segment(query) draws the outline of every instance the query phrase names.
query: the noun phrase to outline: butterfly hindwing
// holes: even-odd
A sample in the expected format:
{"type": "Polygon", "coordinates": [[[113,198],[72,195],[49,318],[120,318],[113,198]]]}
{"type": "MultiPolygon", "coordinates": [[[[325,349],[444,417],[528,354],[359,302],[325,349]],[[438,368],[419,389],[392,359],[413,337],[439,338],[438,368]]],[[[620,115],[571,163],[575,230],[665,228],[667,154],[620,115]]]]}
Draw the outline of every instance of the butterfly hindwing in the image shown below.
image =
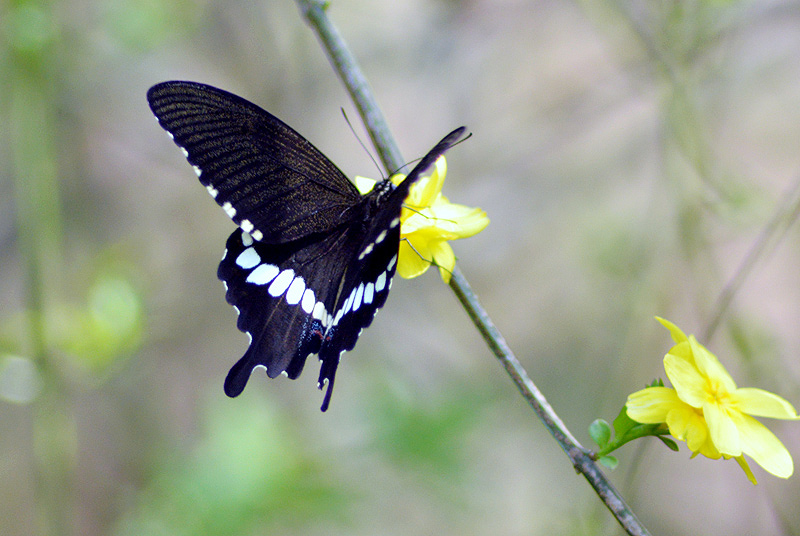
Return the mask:
{"type": "Polygon", "coordinates": [[[463,136],[464,128],[456,129],[435,146],[396,189],[388,180],[363,197],[342,172],[308,141],[272,115],[240,97],[207,85],[190,82],[163,82],[148,90],[148,101],[159,122],[186,155],[203,185],[239,227],[229,238],[217,274],[226,286],[226,300],[239,311],[238,328],[250,336],[250,345],[225,378],[225,392],[232,397],[241,393],[255,367],[265,367],[269,378],[284,374],[293,379],[299,376],[309,355],[318,354],[321,361],[319,387],[327,389],[321,410],[327,410],[341,354],[353,348],[360,334],[386,300],[397,265],[400,236],[400,212],[409,188],[436,159],[463,136]]]}
{"type": "Polygon", "coordinates": [[[220,263],[218,275],[226,284],[226,300],[239,311],[238,327],[250,336],[250,347],[229,373],[225,382],[225,392],[230,396],[237,396],[244,388],[253,370],[262,365],[271,378],[283,373],[293,379],[300,375],[308,355],[319,353],[321,364],[319,382],[320,388],[328,386],[323,408],[327,407],[341,353],[353,348],[362,329],[370,324],[377,310],[385,303],[395,269],[400,231],[384,234],[379,243],[362,256],[353,258],[353,252],[360,254],[355,248],[365,240],[362,227],[343,227],[319,241],[273,245],[266,245],[255,241],[246,233],[238,229],[228,239],[225,255],[220,263]],[[388,256],[387,262],[379,260],[388,256]]]}
{"type": "Polygon", "coordinates": [[[237,396],[243,389],[253,369],[259,365],[265,367],[268,375],[273,378],[284,372],[291,378],[296,378],[301,372],[307,356],[319,352],[324,333],[332,321],[331,313],[336,297],[333,281],[341,276],[342,267],[331,264],[330,250],[346,238],[344,229],[326,236],[322,240],[276,245],[267,245],[254,241],[250,235],[240,230],[234,231],[227,241],[225,254],[219,266],[218,276],[226,285],[226,300],[239,311],[238,328],[249,335],[251,340],[248,350],[231,370],[225,382],[225,391],[230,396],[237,396]]]}
{"type": "Polygon", "coordinates": [[[359,192],[337,167],[309,142],[284,123],[261,108],[235,95],[204,84],[177,81],[158,84],[148,91],[148,101],[161,126],[168,131],[177,145],[182,148],[202,183],[216,201],[236,223],[258,240],[268,243],[280,243],[297,239],[311,233],[327,231],[334,220],[338,225],[346,211],[360,200],[359,192]]]}

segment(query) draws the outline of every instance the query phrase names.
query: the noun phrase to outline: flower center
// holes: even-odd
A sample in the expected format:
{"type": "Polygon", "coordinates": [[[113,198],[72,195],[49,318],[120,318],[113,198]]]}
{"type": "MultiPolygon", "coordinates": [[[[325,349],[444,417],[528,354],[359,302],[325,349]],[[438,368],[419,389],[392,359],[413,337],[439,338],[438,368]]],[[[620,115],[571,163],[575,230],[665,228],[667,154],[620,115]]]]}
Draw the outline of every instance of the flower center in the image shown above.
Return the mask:
{"type": "Polygon", "coordinates": [[[716,405],[721,406],[728,406],[730,402],[730,394],[719,382],[709,378],[707,382],[706,394],[710,401],[716,405]]]}

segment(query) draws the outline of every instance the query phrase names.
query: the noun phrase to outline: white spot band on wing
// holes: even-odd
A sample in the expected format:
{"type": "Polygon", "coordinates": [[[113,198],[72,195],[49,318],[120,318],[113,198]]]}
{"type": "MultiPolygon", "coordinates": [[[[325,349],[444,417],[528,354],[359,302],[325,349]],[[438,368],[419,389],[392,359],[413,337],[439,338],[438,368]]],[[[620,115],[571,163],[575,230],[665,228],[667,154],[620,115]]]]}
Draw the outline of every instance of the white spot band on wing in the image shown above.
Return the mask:
{"type": "Polygon", "coordinates": [[[286,293],[286,303],[290,305],[295,305],[300,303],[306,288],[303,278],[298,276],[294,278],[289,287],[286,293]]]}
{"type": "Polygon", "coordinates": [[[235,262],[237,265],[244,269],[249,269],[253,268],[262,262],[260,257],[253,247],[248,247],[238,256],[235,262]]]}
{"type": "Polygon", "coordinates": [[[258,285],[265,285],[269,283],[279,274],[280,270],[277,266],[270,264],[261,264],[250,273],[246,280],[246,282],[258,285]]]}
{"type": "Polygon", "coordinates": [[[279,297],[287,290],[294,279],[294,271],[290,269],[284,270],[273,280],[268,289],[269,294],[274,297],[279,297]]]}

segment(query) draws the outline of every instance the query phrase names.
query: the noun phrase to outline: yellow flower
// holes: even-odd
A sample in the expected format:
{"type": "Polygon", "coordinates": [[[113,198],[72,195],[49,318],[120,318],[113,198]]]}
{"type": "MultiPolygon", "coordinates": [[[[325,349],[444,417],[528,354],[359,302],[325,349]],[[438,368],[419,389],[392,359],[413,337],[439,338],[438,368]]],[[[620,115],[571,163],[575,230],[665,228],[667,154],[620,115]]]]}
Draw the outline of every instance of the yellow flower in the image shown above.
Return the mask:
{"type": "Polygon", "coordinates": [[[687,337],[678,327],[666,320],[657,318],[671,333],[676,344],[664,358],[665,371],[674,388],[650,387],[630,395],[626,404],[628,416],[638,422],[648,424],[666,423],[674,437],[687,443],[693,457],[700,454],[712,459],[735,458],[754,485],[756,481],[743,455],[748,456],[770,473],[781,478],[788,478],[793,472],[793,461],[788,451],[776,436],[752,416],[794,420],[800,418],[791,404],[779,396],[764,390],[753,388],[738,388],[732,378],[715,356],[698,342],[694,336],[687,337]]]}
{"type": "MultiPolygon", "coordinates": [[[[445,157],[441,156],[436,161],[433,173],[428,176],[422,176],[412,185],[401,212],[401,241],[398,260],[397,273],[404,278],[414,278],[425,272],[431,264],[438,266],[443,280],[448,284],[456,259],[454,253],[448,241],[472,236],[483,230],[490,223],[486,213],[481,209],[451,203],[441,192],[447,169],[445,157]]],[[[369,192],[375,184],[374,180],[356,176],[355,182],[357,187],[362,194],[369,192]]],[[[397,174],[391,177],[392,182],[397,185],[405,179],[405,175],[397,174]]]]}

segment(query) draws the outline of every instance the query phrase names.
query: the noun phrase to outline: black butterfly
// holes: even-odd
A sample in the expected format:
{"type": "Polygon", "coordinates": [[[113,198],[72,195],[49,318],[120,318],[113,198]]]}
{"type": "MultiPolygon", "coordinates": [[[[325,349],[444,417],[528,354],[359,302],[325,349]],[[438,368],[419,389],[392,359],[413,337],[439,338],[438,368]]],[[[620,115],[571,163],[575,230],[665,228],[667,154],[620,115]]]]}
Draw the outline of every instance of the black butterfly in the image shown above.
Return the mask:
{"type": "Polygon", "coordinates": [[[299,376],[309,355],[318,353],[321,364],[318,388],[327,388],[321,410],[327,410],[341,353],[352,349],[363,328],[367,327],[387,297],[396,268],[399,245],[401,207],[410,187],[435,160],[462,137],[465,128],[456,129],[436,145],[397,188],[385,179],[364,197],[332,162],[289,126],[251,102],[217,88],[193,82],[173,81],[154,85],[147,93],[148,102],[159,123],[178,145],[213,198],[239,227],[229,238],[217,274],[226,286],[226,300],[239,311],[237,326],[251,337],[249,348],[228,374],[224,386],[227,396],[239,396],[255,367],[263,366],[271,379],[283,373],[293,380],[299,376]]]}

